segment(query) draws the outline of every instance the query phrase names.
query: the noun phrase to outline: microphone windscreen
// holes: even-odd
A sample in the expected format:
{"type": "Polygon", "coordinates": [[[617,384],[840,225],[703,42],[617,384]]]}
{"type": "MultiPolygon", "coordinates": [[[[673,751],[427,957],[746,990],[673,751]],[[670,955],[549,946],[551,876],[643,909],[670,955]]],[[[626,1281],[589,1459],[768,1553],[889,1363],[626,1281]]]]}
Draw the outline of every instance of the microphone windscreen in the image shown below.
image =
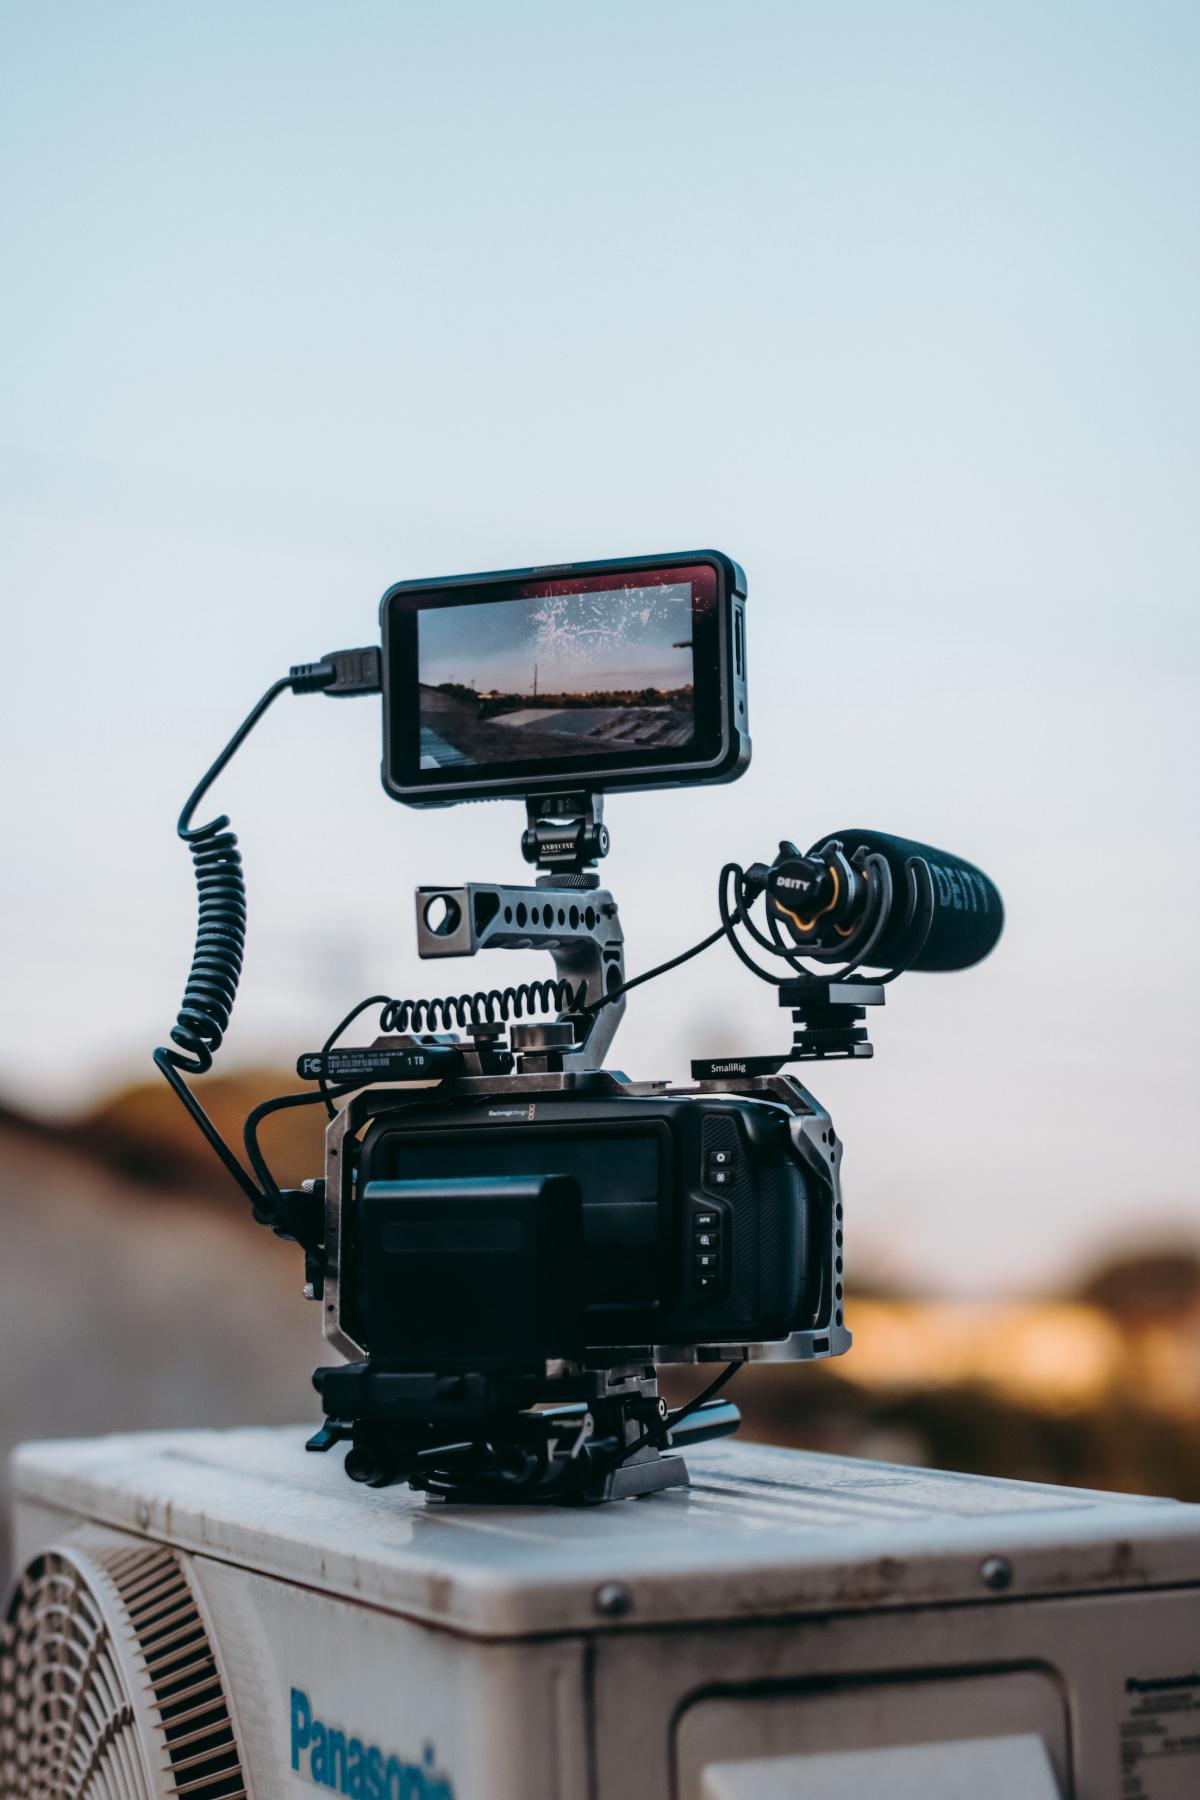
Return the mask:
{"type": "Polygon", "coordinates": [[[852,829],[832,833],[822,844],[836,837],[851,858],[862,848],[886,859],[893,878],[895,893],[892,920],[870,956],[871,967],[888,967],[903,959],[908,915],[908,860],[919,857],[929,865],[932,882],[933,918],[923,949],[908,966],[917,971],[946,972],[968,968],[982,960],[994,947],[1003,929],[1004,911],[1000,893],[989,877],[965,859],[928,845],[882,832],[852,829]]]}

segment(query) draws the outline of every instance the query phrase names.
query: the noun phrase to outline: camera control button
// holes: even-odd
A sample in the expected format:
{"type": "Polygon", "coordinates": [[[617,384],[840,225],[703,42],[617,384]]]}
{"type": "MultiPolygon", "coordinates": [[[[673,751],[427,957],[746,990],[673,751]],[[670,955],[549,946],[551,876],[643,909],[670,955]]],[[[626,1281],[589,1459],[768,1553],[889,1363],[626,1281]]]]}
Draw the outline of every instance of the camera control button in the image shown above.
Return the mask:
{"type": "Polygon", "coordinates": [[[703,1273],[697,1277],[696,1285],[699,1290],[706,1291],[714,1289],[717,1285],[717,1281],[715,1275],[703,1273]]]}
{"type": "Polygon", "coordinates": [[[701,1253],[696,1256],[696,1264],[699,1269],[716,1269],[718,1262],[717,1254],[709,1252],[710,1253],[701,1253]]]}
{"type": "Polygon", "coordinates": [[[698,1231],[717,1228],[719,1222],[719,1214],[713,1211],[700,1211],[695,1216],[694,1223],[698,1231]]]}
{"type": "Polygon", "coordinates": [[[733,1185],[737,1163],[736,1153],[731,1150],[711,1150],[706,1153],[704,1173],[704,1186],[710,1190],[720,1189],[733,1185]]]}
{"type": "Polygon", "coordinates": [[[698,1248],[702,1250],[716,1249],[719,1242],[718,1234],[714,1231],[696,1232],[695,1237],[695,1242],[698,1248]]]}

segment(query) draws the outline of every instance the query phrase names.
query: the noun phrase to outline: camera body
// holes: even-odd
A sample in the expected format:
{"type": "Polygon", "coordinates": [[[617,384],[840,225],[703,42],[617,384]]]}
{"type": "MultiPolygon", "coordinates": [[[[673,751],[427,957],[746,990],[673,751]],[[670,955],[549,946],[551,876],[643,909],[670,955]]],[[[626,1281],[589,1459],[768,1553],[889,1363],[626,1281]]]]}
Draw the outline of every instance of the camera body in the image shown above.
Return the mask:
{"type": "Polygon", "coordinates": [[[739,1360],[785,1346],[790,1359],[836,1354],[850,1342],[842,1321],[840,1152],[831,1121],[798,1084],[776,1077],[773,1092],[722,1092],[713,1082],[689,1091],[633,1084],[601,1072],[561,1078],[567,1084],[548,1089],[536,1076],[467,1078],[436,1097],[381,1095],[354,1100],[330,1128],[326,1232],[342,1246],[335,1277],[326,1283],[326,1334],[343,1353],[394,1369],[541,1374],[555,1361],[619,1367],[637,1361],[739,1360]]]}

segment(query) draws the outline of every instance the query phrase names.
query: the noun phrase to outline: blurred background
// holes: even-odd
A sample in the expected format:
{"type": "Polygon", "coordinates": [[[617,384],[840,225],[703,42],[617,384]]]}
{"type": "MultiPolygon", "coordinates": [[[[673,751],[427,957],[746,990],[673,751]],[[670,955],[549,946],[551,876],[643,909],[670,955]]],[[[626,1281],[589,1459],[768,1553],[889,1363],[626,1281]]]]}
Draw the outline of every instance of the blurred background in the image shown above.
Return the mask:
{"type": "MultiPolygon", "coordinates": [[[[291,663],[373,637],[378,595],[397,578],[717,544],[747,567],[753,766],[736,786],[614,799],[606,880],[620,896],[632,973],[712,929],[718,867],[852,825],[884,827],[960,851],[997,877],[1010,917],[1000,949],[975,972],[902,981],[874,1029],[876,1061],[809,1071],[845,1142],[852,1356],[822,1370],[768,1370],[738,1381],[752,1431],[776,1440],[1051,1480],[1200,1496],[1200,1215],[1197,1210],[1196,778],[1200,11],[1183,4],[707,4],[248,4],[65,4],[0,14],[2,584],[6,601],[0,1049],[0,1441],[145,1425],[309,1418],[320,1343],[296,1250],[257,1230],[148,1061],[175,1017],[195,930],[192,872],[173,825],[184,796],[251,703],[291,663]]],[[[523,878],[516,805],[409,813],[380,789],[378,704],[282,700],[212,796],[241,835],[251,900],[246,976],[207,1100],[231,1127],[359,997],[491,985],[500,970],[416,962],[410,890],[417,881],[523,878]]],[[[634,1077],[685,1076],[691,1056],[783,1049],[785,1019],[722,945],[631,1003],[614,1060],[634,1077]]],[[[272,1139],[288,1177],[316,1172],[319,1129],[311,1120],[272,1139]]],[[[505,978],[545,972],[513,956],[505,978]]]]}

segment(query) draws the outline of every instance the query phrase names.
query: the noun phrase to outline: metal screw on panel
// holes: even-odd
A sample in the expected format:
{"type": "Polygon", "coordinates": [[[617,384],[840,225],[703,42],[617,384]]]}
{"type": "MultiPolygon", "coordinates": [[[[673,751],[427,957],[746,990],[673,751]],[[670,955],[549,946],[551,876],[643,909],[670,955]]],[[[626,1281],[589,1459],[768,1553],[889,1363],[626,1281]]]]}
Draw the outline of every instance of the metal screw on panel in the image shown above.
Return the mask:
{"type": "Polygon", "coordinates": [[[612,1582],[603,1584],[595,1591],[594,1598],[595,1609],[601,1616],[611,1618],[622,1617],[632,1610],[633,1596],[628,1587],[620,1583],[612,1582]]]}
{"type": "Polygon", "coordinates": [[[310,1281],[305,1283],[302,1290],[304,1299],[311,1301],[316,1298],[315,1288],[314,1283],[310,1281]]]}
{"type": "Polygon", "coordinates": [[[980,1576],[985,1585],[990,1589],[997,1592],[1006,1590],[1012,1583],[1014,1571],[1010,1562],[1002,1556],[994,1556],[986,1559],[980,1567],[980,1576]]]}

